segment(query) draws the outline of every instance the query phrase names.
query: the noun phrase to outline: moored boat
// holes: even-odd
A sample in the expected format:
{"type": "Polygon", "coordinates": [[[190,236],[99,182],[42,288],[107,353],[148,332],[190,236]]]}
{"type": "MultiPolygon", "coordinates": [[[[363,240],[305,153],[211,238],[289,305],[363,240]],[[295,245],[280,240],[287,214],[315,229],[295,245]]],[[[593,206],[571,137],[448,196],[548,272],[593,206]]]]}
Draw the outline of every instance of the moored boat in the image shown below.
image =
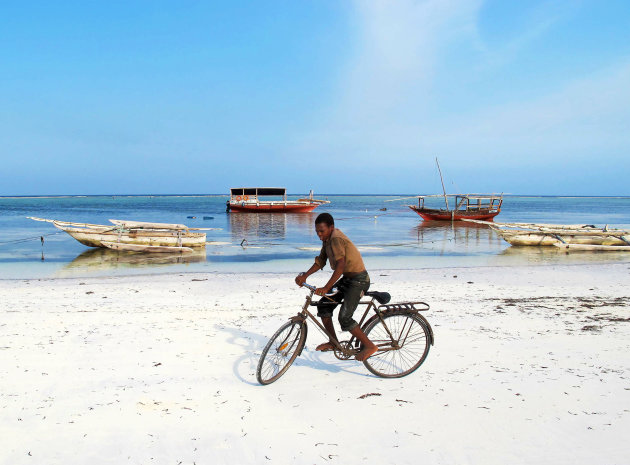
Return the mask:
{"type": "Polygon", "coordinates": [[[271,213],[277,212],[292,213],[299,213],[310,212],[319,206],[330,202],[326,200],[314,199],[312,190],[307,198],[300,198],[295,200],[287,199],[286,188],[252,187],[250,188],[230,188],[230,198],[227,202],[227,210],[235,212],[248,212],[271,213]]]}
{"type": "Polygon", "coordinates": [[[423,220],[432,221],[459,221],[465,219],[492,221],[500,212],[502,204],[502,194],[471,194],[451,195],[446,194],[442,195],[418,196],[418,205],[408,205],[408,207],[421,216],[423,220]],[[425,204],[425,199],[431,197],[442,197],[445,201],[445,208],[434,208],[430,207],[425,204]],[[452,199],[449,206],[449,198],[452,199]]]}
{"type": "MultiPolygon", "coordinates": [[[[197,247],[205,247],[207,234],[199,232],[201,228],[189,228],[182,224],[153,223],[118,220],[110,220],[113,225],[104,225],[61,221],[32,217],[27,217],[34,220],[52,223],[55,227],[67,233],[79,242],[90,247],[101,247],[114,248],[120,250],[151,252],[187,252],[186,248],[197,247]]],[[[203,228],[207,230],[215,228],[203,228]]]]}
{"type": "Polygon", "coordinates": [[[442,186],[443,194],[439,195],[417,196],[418,201],[418,205],[408,205],[408,207],[414,211],[426,221],[460,221],[466,219],[490,221],[500,213],[504,194],[461,194],[455,195],[446,193],[441,170],[437,157],[436,162],[442,186]],[[436,198],[439,197],[444,198],[445,208],[434,208],[434,206],[428,206],[424,203],[426,198],[436,198]],[[452,200],[449,205],[449,198],[452,200]]]}

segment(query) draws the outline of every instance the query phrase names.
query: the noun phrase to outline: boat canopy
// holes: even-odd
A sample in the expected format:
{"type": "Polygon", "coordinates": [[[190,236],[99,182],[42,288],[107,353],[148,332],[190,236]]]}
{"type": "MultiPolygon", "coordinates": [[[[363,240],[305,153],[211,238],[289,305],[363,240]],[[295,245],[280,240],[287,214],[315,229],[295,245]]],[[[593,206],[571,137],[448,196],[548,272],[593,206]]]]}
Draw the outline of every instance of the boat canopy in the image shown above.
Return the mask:
{"type": "Polygon", "coordinates": [[[448,197],[455,200],[454,210],[464,210],[468,211],[485,209],[496,210],[500,210],[502,203],[503,194],[497,194],[494,193],[490,194],[445,194],[424,195],[418,196],[418,206],[423,209],[425,205],[425,198],[443,198],[446,202],[447,210],[453,209],[449,205],[448,197]]]}
{"type": "Polygon", "coordinates": [[[257,187],[242,187],[240,188],[231,188],[230,190],[232,196],[242,196],[246,195],[251,196],[286,196],[286,188],[257,187]]]}

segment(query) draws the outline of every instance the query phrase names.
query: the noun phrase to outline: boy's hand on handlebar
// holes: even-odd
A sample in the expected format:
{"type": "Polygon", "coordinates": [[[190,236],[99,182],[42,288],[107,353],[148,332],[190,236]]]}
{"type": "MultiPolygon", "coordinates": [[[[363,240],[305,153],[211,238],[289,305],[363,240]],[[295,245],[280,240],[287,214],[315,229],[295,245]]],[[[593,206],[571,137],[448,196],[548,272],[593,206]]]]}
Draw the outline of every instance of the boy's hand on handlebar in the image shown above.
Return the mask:
{"type": "Polygon", "coordinates": [[[307,278],[304,274],[305,273],[300,273],[295,279],[296,284],[301,287],[305,283],[307,278]]]}
{"type": "Polygon", "coordinates": [[[323,296],[329,292],[331,290],[325,287],[321,287],[323,288],[317,288],[314,293],[319,296],[323,296]]]}

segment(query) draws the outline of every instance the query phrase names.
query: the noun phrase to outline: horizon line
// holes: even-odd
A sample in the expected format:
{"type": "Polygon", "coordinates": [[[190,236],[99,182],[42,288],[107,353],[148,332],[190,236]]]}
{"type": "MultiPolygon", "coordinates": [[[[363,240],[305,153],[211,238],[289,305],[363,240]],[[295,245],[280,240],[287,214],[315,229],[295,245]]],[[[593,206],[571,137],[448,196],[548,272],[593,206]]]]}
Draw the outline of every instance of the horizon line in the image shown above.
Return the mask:
{"type": "MultiPolygon", "coordinates": [[[[164,194],[146,193],[144,194],[50,194],[4,195],[0,195],[0,199],[56,198],[76,198],[99,197],[197,197],[229,197],[231,194],[225,194],[209,193],[203,194],[199,193],[193,194],[164,194]]],[[[630,198],[630,194],[626,195],[599,195],[595,194],[589,195],[563,194],[499,194],[505,197],[544,198],[544,197],[555,198],[630,198]]],[[[443,196],[443,194],[410,194],[406,193],[378,194],[359,194],[323,193],[318,196],[363,196],[382,197],[401,196],[416,197],[432,195],[443,196]]],[[[298,193],[294,194],[288,194],[288,196],[297,196],[308,195],[304,193],[298,193]]],[[[448,194],[446,196],[465,195],[479,195],[481,194],[448,194]]]]}

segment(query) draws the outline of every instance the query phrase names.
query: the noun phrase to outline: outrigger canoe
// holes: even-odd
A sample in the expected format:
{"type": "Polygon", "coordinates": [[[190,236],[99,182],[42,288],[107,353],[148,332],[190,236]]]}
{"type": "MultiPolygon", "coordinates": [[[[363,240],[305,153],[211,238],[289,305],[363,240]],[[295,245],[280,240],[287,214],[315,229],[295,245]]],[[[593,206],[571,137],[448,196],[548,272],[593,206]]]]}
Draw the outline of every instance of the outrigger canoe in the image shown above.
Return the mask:
{"type": "Polygon", "coordinates": [[[526,223],[501,223],[478,221],[472,221],[476,223],[486,224],[508,243],[514,246],[553,246],[568,250],[609,251],[630,251],[630,230],[599,227],[592,225],[570,225],[526,223]]]}
{"type": "Polygon", "coordinates": [[[51,223],[57,228],[67,233],[79,242],[90,247],[102,247],[120,250],[146,252],[189,252],[194,248],[205,247],[207,234],[196,231],[217,229],[215,228],[191,228],[181,224],[156,223],[120,220],[109,220],[113,225],[105,225],[62,221],[32,217],[27,217],[36,221],[42,221],[51,223]]]}

